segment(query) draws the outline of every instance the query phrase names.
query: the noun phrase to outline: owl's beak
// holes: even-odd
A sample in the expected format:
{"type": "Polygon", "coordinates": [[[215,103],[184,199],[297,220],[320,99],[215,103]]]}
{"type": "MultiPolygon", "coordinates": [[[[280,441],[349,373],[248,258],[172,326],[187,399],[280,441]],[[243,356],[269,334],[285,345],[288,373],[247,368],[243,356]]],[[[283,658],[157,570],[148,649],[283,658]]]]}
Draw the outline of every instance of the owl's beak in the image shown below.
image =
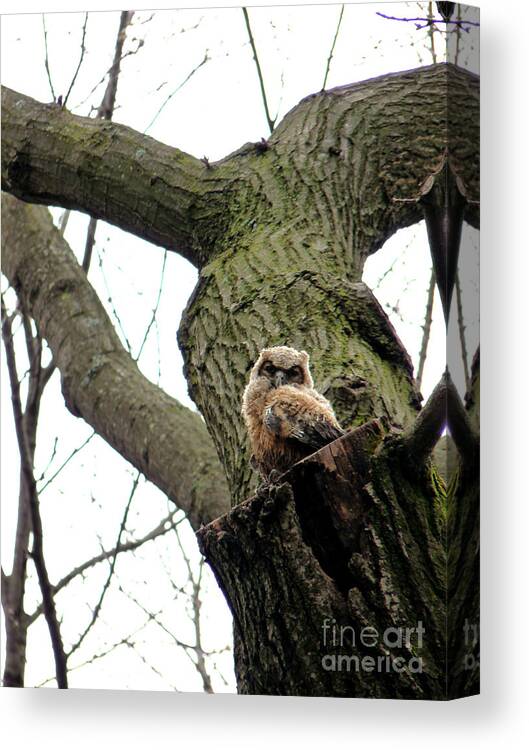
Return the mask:
{"type": "Polygon", "coordinates": [[[278,388],[287,383],[287,379],[286,374],[285,372],[281,370],[277,370],[274,377],[274,384],[276,388],[278,388]]]}

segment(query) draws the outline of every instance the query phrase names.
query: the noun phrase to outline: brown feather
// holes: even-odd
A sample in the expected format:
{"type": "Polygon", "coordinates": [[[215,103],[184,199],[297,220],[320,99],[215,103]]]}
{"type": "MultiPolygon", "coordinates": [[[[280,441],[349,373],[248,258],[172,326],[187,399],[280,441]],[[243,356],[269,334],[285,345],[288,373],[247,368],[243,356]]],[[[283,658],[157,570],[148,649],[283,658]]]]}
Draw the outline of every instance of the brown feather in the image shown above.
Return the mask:
{"type": "Polygon", "coordinates": [[[343,432],[328,401],[314,389],[308,365],[309,356],[304,352],[299,352],[289,347],[275,347],[263,350],[252,370],[249,383],[244,392],[242,412],[247,426],[254,462],[266,478],[273,469],[283,472],[298,461],[341,436],[343,432]],[[303,382],[275,387],[260,369],[265,362],[287,371],[295,365],[303,369],[303,382]]]}

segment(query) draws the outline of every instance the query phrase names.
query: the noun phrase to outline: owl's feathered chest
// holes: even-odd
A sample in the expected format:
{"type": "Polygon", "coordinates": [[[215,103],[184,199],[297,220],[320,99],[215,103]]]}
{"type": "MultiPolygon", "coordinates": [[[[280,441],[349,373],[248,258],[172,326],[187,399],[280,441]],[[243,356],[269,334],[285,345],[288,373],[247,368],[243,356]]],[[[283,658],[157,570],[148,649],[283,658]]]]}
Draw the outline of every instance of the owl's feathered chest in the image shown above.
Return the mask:
{"type": "Polygon", "coordinates": [[[339,436],[342,432],[329,403],[316,391],[289,385],[260,392],[257,388],[253,393],[251,383],[245,391],[243,411],[248,430],[253,456],[262,473],[266,476],[274,469],[282,472],[323,445],[339,436]]]}

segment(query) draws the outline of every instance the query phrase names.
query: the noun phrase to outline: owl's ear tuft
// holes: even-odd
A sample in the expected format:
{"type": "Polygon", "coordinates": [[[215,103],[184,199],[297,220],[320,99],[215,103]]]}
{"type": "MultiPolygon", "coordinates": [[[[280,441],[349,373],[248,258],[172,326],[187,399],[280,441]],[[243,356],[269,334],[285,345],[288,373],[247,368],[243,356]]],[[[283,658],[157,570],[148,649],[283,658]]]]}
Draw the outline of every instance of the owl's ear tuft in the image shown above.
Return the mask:
{"type": "Polygon", "coordinates": [[[309,354],[305,351],[303,350],[299,352],[304,362],[308,363],[310,358],[309,354]]]}

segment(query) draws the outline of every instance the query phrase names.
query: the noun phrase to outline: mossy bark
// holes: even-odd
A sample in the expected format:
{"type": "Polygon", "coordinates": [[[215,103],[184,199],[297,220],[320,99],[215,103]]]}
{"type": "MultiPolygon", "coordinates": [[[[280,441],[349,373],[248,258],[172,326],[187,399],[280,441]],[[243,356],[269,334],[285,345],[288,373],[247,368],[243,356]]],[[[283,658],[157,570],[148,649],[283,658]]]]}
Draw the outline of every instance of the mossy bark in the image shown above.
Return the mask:
{"type": "Polygon", "coordinates": [[[401,437],[387,435],[377,419],[363,425],[290,469],[280,484],[243,503],[199,532],[201,547],[226,594],[234,616],[238,686],[241,692],[283,695],[433,699],[446,699],[446,571],[444,507],[436,501],[426,467],[419,478],[401,437]]]}
{"type": "MultiPolygon", "coordinates": [[[[266,144],[249,144],[211,166],[116,124],[97,124],[11,92],[4,92],[2,186],[24,200],[78,208],[183,254],[199,268],[199,281],[185,312],[179,334],[190,392],[203,416],[228,480],[234,510],[201,533],[201,542],[235,615],[239,690],[243,692],[316,695],[354,695],[447,698],[447,640],[450,540],[463,544],[473,532],[475,501],[467,492],[457,494],[458,516],[468,520],[463,537],[447,532],[447,494],[427,460],[415,461],[401,441],[421,411],[409,358],[381,307],[362,281],[364,261],[397,230],[422,219],[424,198],[443,169],[448,168],[465,200],[465,220],[478,226],[478,80],[451,65],[434,65],[308,96],[283,119],[266,144]],[[297,487],[294,474],[280,492],[247,500],[254,488],[246,437],[240,412],[241,396],[250,369],[262,347],[282,343],[309,350],[317,387],[334,402],[340,421],[350,429],[375,419],[389,435],[357,456],[344,476],[333,468],[326,498],[334,506],[344,480],[361,507],[359,527],[346,516],[338,535],[350,539],[330,568],[336,535],[318,538],[318,525],[312,524],[309,542],[304,504],[311,495],[306,477],[297,487]],[[427,671],[385,675],[363,671],[362,678],[316,669],[325,617],[347,626],[386,629],[425,626],[423,650],[427,671]],[[361,467],[362,482],[354,478],[354,469],[361,467]]],[[[88,420],[94,412],[93,370],[86,389],[75,390],[75,409],[88,420]]],[[[109,436],[121,450],[131,423],[115,419],[109,436]]],[[[165,489],[172,470],[161,439],[159,461],[167,470],[159,484],[165,489]]],[[[471,577],[466,576],[456,599],[465,599],[471,577]]],[[[30,271],[27,281],[17,278],[28,295],[33,283],[30,271]]],[[[404,646],[402,656],[413,658],[413,646],[404,646]]],[[[475,691],[475,681],[462,688],[465,693],[475,691]]],[[[147,465],[135,450],[139,467],[147,465]]],[[[35,304],[37,318],[46,314],[35,304]]]]}
{"type": "Polygon", "coordinates": [[[62,389],[66,404],[74,415],[81,416],[116,450],[141,471],[184,511],[195,529],[225,511],[229,504],[226,483],[213,446],[200,416],[180,404],[142,375],[136,363],[123,347],[102,305],[71,250],[53,223],[50,214],[45,208],[24,203],[5,193],[2,197],[2,270],[20,297],[25,310],[34,317],[40,333],[48,342],[61,375],[62,389]]]}

